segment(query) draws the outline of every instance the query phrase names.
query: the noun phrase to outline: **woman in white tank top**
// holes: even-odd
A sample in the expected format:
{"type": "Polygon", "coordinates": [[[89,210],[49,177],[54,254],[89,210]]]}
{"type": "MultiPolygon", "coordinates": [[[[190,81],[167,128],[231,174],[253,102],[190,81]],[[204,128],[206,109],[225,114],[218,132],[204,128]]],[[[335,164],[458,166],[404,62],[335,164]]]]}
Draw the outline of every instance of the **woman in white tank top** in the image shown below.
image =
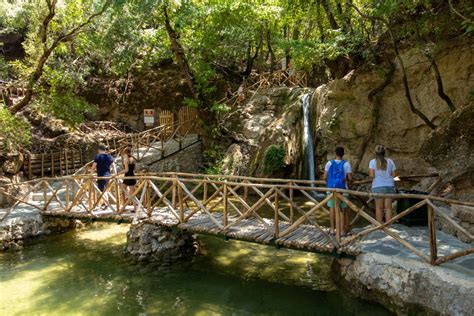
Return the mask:
{"type": "MultiPolygon", "coordinates": [[[[385,146],[381,145],[377,145],[375,148],[375,152],[376,158],[371,160],[369,164],[369,174],[372,179],[372,193],[388,194],[392,194],[396,193],[394,181],[396,167],[394,163],[391,159],[385,157],[385,146]]],[[[384,217],[387,222],[392,218],[392,198],[385,197],[385,198],[375,198],[376,212],[376,219],[382,224],[384,217]]]]}

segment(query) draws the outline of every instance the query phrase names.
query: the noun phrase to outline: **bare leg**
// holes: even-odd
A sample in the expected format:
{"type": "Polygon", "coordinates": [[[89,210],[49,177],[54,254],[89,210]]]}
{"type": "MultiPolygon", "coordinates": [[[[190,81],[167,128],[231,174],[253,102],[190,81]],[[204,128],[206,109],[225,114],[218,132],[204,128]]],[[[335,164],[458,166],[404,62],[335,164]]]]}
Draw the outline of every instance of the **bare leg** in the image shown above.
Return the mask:
{"type": "Polygon", "coordinates": [[[335,208],[330,208],[330,217],[331,231],[332,233],[335,232],[336,227],[335,224],[335,208]]]}
{"type": "Polygon", "coordinates": [[[383,209],[384,199],[375,199],[376,215],[376,219],[379,223],[383,223],[383,209]]]}
{"type": "Polygon", "coordinates": [[[390,198],[385,198],[384,201],[385,211],[385,215],[386,221],[387,221],[391,220],[392,216],[392,199],[390,198]]]}
{"type": "MultiPolygon", "coordinates": [[[[129,193],[131,197],[132,195],[133,194],[135,190],[135,186],[129,186],[128,189],[129,187],[129,193]]],[[[134,207],[134,211],[137,212],[137,205],[134,199],[132,201],[134,207]]]]}

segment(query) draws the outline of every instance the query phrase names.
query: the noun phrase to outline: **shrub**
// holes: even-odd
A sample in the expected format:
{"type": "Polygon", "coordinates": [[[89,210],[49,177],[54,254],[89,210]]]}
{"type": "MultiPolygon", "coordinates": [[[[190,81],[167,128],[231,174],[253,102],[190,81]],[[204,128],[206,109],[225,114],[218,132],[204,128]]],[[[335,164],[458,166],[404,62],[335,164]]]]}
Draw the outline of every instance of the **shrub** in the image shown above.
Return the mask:
{"type": "Polygon", "coordinates": [[[284,163],[285,151],[283,147],[275,145],[270,145],[267,149],[265,153],[264,162],[264,172],[268,174],[278,173],[278,172],[282,171],[285,165],[284,163]]]}

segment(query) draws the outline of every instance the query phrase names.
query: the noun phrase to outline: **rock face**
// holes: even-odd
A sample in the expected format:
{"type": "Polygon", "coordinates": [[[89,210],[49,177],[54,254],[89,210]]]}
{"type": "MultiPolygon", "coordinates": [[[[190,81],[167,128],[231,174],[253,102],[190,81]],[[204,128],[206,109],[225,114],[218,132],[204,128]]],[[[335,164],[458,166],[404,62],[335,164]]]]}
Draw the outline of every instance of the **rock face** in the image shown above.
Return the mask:
{"type": "Polygon", "coordinates": [[[47,235],[51,234],[60,233],[83,226],[81,222],[76,220],[48,218],[44,218],[37,212],[25,212],[25,213],[12,217],[8,217],[0,223],[0,251],[9,250],[16,250],[21,249],[25,241],[29,239],[43,235],[47,235]]]}
{"type": "MultiPolygon", "coordinates": [[[[401,174],[425,173],[434,171],[439,167],[430,160],[425,160],[422,147],[431,130],[419,117],[411,112],[405,97],[401,77],[401,72],[395,59],[393,62],[396,66],[391,82],[378,96],[377,106],[369,101],[368,95],[386,79],[375,71],[368,72],[361,69],[353,71],[344,77],[317,88],[313,97],[313,107],[317,139],[316,143],[318,163],[320,167],[329,154],[331,158],[335,145],[343,145],[346,149],[346,158],[352,162],[360,172],[367,172],[368,161],[373,158],[372,150],[376,144],[385,144],[388,149],[388,155],[394,159],[401,174]]],[[[469,95],[472,88],[471,81],[474,68],[474,51],[469,43],[452,42],[443,46],[436,59],[443,81],[445,90],[458,108],[472,104],[469,95]]],[[[416,106],[437,126],[451,114],[447,104],[438,96],[435,78],[426,57],[417,49],[411,49],[401,52],[407,71],[411,92],[416,106]]],[[[470,119],[464,115],[466,120],[470,119]]],[[[450,143],[447,139],[446,144],[450,143]]]]}
{"type": "Polygon", "coordinates": [[[358,256],[356,261],[345,259],[337,260],[333,266],[335,274],[340,276],[340,281],[355,294],[370,299],[382,302],[400,315],[430,314],[432,313],[446,315],[474,315],[474,277],[440,267],[431,267],[421,262],[375,253],[366,253],[358,256]]]}
{"type": "Polygon", "coordinates": [[[249,93],[247,101],[234,109],[222,120],[223,127],[226,132],[227,139],[230,139],[231,143],[227,150],[224,161],[224,173],[232,174],[261,176],[265,175],[263,162],[266,150],[272,145],[281,146],[285,152],[283,164],[287,166],[278,174],[272,174],[273,177],[283,176],[298,177],[303,167],[301,142],[302,132],[302,110],[301,97],[312,90],[307,89],[282,87],[263,90],[255,94],[249,93]]]}
{"type": "Polygon", "coordinates": [[[185,97],[191,97],[189,90],[181,74],[180,68],[170,60],[164,62],[154,69],[147,71],[135,70],[130,75],[128,79],[108,78],[91,78],[87,85],[87,90],[82,93],[88,102],[99,105],[98,111],[94,118],[96,120],[107,120],[124,122],[129,124],[136,129],[144,129],[143,116],[143,109],[157,109],[168,110],[177,113],[182,104],[185,97]]]}
{"type": "Polygon", "coordinates": [[[459,109],[447,120],[440,125],[437,130],[432,132],[427,138],[423,144],[420,153],[423,158],[438,169],[444,181],[449,182],[453,185],[453,189],[458,197],[463,197],[474,196],[474,102],[463,108],[459,109]]]}
{"type": "Polygon", "coordinates": [[[139,261],[154,262],[170,262],[196,253],[198,246],[195,238],[192,234],[179,230],[174,230],[170,228],[145,221],[142,221],[131,225],[130,230],[127,235],[127,245],[123,252],[139,261]]]}

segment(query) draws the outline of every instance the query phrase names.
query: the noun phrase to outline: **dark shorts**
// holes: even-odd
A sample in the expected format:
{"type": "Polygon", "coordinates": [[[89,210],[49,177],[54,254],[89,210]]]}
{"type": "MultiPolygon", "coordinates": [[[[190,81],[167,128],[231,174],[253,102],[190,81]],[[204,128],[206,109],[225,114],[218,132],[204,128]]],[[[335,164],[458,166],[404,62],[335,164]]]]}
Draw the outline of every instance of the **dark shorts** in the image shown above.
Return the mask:
{"type": "Polygon", "coordinates": [[[137,182],[137,180],[135,179],[124,179],[123,182],[124,185],[129,186],[135,186],[137,182]]]}
{"type": "Polygon", "coordinates": [[[98,181],[97,179],[97,184],[100,191],[104,191],[107,185],[108,181],[109,180],[103,179],[99,179],[98,181]]]}

